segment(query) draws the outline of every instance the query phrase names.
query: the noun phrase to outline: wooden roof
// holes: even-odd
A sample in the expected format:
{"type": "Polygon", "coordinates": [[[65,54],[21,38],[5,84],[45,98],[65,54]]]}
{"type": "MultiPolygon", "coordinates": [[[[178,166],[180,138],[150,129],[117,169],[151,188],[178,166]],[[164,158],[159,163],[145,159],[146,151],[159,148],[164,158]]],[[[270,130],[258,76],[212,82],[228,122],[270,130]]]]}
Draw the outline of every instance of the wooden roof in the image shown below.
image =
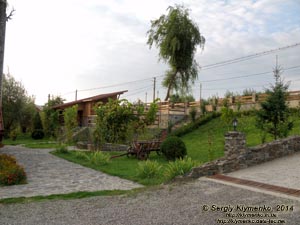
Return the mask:
{"type": "Polygon", "coordinates": [[[96,102],[116,96],[123,94],[128,91],[126,90],[124,91],[122,91],[110,93],[98,95],[87,98],[82,99],[66,103],[53,106],[52,108],[55,109],[64,109],[68,107],[82,103],[91,102],[96,102]]]}

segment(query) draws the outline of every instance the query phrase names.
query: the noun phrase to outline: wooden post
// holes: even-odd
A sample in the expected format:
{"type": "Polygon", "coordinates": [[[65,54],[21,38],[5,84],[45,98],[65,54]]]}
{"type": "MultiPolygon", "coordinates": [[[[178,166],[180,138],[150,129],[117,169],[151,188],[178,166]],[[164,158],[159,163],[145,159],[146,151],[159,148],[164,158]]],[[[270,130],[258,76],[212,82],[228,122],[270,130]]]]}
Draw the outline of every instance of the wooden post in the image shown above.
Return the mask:
{"type": "Polygon", "coordinates": [[[156,77],[154,77],[154,81],[153,90],[153,103],[155,101],[155,97],[156,87],[156,77]]]}
{"type": "Polygon", "coordinates": [[[0,0],[0,145],[2,145],[2,140],[4,133],[4,126],[2,114],[2,85],[3,67],[4,57],[5,39],[6,24],[7,18],[6,11],[7,5],[7,1],[5,0],[0,0]]]}

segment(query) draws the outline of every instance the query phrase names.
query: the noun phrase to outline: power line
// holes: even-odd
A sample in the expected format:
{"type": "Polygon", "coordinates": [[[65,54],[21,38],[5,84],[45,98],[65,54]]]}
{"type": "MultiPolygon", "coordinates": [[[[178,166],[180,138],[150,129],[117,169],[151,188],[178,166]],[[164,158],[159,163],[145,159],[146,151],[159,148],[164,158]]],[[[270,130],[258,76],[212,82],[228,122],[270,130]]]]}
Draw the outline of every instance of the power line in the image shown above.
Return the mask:
{"type": "Polygon", "coordinates": [[[153,87],[149,85],[146,86],[142,87],[143,88],[133,89],[135,90],[132,90],[136,92],[132,92],[129,94],[128,95],[127,93],[123,95],[127,97],[141,93],[145,92],[144,91],[149,89],[153,87]]]}
{"type": "MultiPolygon", "coordinates": [[[[227,78],[213,79],[209,80],[205,80],[197,82],[198,83],[206,82],[204,83],[213,82],[220,81],[229,80],[242,78],[256,76],[272,73],[274,72],[272,71],[268,71],[266,72],[257,73],[253,74],[249,74],[240,76],[229,77],[227,78]]],[[[285,71],[288,70],[299,68],[300,68],[300,65],[296,65],[298,66],[295,66],[284,69],[285,71]]]]}
{"type": "MultiPolygon", "coordinates": [[[[236,63],[243,61],[250,60],[261,56],[270,54],[279,51],[300,46],[300,43],[295,43],[295,44],[282,47],[279,48],[266,51],[253,54],[250,55],[227,60],[211,64],[205,65],[200,68],[203,70],[207,70],[236,63]]],[[[143,81],[149,81],[153,79],[153,76],[148,78],[120,83],[112,85],[102,86],[93,88],[85,89],[78,90],[77,92],[81,92],[90,91],[101,89],[116,87],[143,81]]],[[[236,79],[245,77],[262,75],[271,72],[262,72],[264,73],[252,74],[243,76],[239,76],[227,78],[211,80],[201,81],[202,82],[210,82],[226,80],[236,79]]],[[[68,92],[62,95],[62,96],[67,95],[74,93],[74,91],[70,92],[68,92]]],[[[163,75],[158,75],[160,76],[155,76],[160,79],[161,78],[165,76],[163,75]]]]}
{"type": "MultiPolygon", "coordinates": [[[[269,83],[263,83],[265,84],[257,85],[251,85],[250,87],[250,85],[246,87],[244,86],[238,87],[222,88],[205,88],[201,90],[205,91],[209,91],[207,92],[213,91],[217,91],[232,90],[241,89],[254,88],[261,87],[261,88],[266,86],[271,84],[269,83]]],[[[300,79],[292,79],[294,80],[290,80],[287,82],[292,82],[299,81],[300,79]]],[[[196,90],[198,90],[197,88],[196,90]]]]}
{"type": "Polygon", "coordinates": [[[279,51],[300,46],[300,43],[295,43],[295,44],[282,47],[279,48],[266,51],[253,54],[246,56],[240,57],[233,59],[223,61],[211,64],[205,65],[201,67],[203,71],[204,70],[212,69],[214,68],[224,66],[231,64],[240,62],[248,60],[259,57],[277,52],[278,51],[279,51]]]}
{"type": "Polygon", "coordinates": [[[125,82],[117,84],[105,86],[98,87],[94,88],[86,89],[78,90],[78,92],[90,91],[95,90],[109,88],[113,87],[122,86],[124,85],[138,82],[145,81],[152,79],[153,78],[147,78],[145,79],[137,80],[133,81],[125,82]]]}

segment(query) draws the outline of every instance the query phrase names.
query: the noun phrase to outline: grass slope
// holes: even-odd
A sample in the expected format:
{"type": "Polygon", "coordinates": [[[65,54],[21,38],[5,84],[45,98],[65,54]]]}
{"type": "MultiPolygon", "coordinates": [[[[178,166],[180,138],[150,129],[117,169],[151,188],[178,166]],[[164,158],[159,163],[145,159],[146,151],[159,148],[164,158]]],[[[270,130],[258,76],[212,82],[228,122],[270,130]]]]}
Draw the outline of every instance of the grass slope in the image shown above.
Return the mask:
{"type": "MultiPolygon", "coordinates": [[[[212,149],[214,159],[218,158],[224,155],[224,136],[229,130],[233,130],[231,126],[227,126],[220,117],[214,119],[195,130],[181,137],[185,143],[187,147],[188,155],[193,159],[198,161],[205,162],[209,161],[209,149],[212,149]],[[210,139],[211,144],[208,143],[210,139]]],[[[248,116],[242,115],[238,120],[238,131],[245,133],[246,137],[246,142],[247,146],[255,146],[261,144],[262,136],[262,132],[255,127],[255,116],[249,115],[248,116]]],[[[300,135],[300,118],[298,114],[294,114],[291,118],[294,122],[294,126],[293,130],[288,135],[300,135]]],[[[267,134],[266,142],[269,142],[273,140],[271,136],[267,134]]]]}

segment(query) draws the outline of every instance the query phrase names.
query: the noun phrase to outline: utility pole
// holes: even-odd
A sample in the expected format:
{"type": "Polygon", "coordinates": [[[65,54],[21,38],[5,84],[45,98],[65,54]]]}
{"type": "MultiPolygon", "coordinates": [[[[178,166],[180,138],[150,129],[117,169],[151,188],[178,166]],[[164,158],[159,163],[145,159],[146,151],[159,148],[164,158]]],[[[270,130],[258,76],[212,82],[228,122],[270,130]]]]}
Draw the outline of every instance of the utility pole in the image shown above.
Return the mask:
{"type": "Polygon", "coordinates": [[[153,103],[155,101],[155,97],[156,87],[156,77],[154,77],[154,81],[153,90],[153,103]]]}
{"type": "Polygon", "coordinates": [[[77,94],[78,92],[76,88],[75,95],[75,101],[77,101],[77,94]]]}
{"type": "Polygon", "coordinates": [[[201,106],[202,94],[202,83],[200,83],[200,100],[199,101],[201,106]]]}
{"type": "Polygon", "coordinates": [[[145,104],[147,104],[147,91],[145,94],[145,104]]]}
{"type": "Polygon", "coordinates": [[[4,124],[2,114],[2,84],[3,68],[4,56],[5,38],[6,24],[7,18],[6,11],[7,5],[7,1],[5,0],[0,0],[0,145],[2,145],[2,140],[4,133],[4,124]]]}

